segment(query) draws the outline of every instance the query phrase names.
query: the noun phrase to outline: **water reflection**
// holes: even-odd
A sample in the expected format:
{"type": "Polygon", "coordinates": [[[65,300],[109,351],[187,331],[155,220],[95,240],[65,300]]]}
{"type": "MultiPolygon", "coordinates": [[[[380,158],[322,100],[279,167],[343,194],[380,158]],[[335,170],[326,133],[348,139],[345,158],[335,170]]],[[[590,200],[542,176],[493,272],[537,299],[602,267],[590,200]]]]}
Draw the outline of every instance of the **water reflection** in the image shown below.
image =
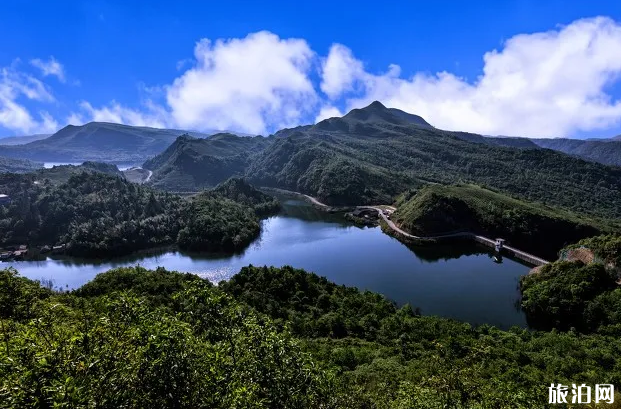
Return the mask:
{"type": "Polygon", "coordinates": [[[514,307],[519,298],[518,281],[520,276],[526,274],[530,268],[506,257],[500,265],[492,260],[493,251],[470,242],[408,248],[397,240],[383,233],[379,228],[357,227],[349,224],[339,214],[326,214],[299,200],[287,199],[282,214],[263,220],[261,236],[242,252],[235,254],[201,254],[182,252],[168,248],[144,252],[137,255],[106,260],[49,259],[42,262],[9,262],[24,275],[34,279],[53,279],[56,286],[73,288],[81,286],[99,273],[115,267],[139,264],[147,268],[162,266],[170,270],[195,273],[214,282],[227,279],[247,265],[290,265],[312,271],[335,282],[381,293],[400,304],[408,303],[421,309],[424,314],[450,317],[476,324],[487,323],[505,328],[513,325],[526,326],[526,321],[522,313],[514,307]]]}

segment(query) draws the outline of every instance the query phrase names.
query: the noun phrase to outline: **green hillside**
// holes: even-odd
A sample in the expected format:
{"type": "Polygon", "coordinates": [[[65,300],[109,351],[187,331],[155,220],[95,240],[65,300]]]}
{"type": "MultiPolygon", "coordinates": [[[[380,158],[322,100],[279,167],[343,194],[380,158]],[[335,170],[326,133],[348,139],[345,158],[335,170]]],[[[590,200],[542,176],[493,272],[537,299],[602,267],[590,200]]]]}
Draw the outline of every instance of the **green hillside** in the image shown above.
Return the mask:
{"type": "Polygon", "coordinates": [[[221,183],[212,190],[204,193],[215,196],[226,198],[254,209],[257,215],[265,215],[276,212],[280,209],[280,204],[277,199],[256,189],[245,180],[241,178],[231,178],[226,181],[221,183]]]}
{"type": "Polygon", "coordinates": [[[262,137],[240,137],[230,134],[218,134],[206,139],[198,139],[185,135],[181,136],[161,154],[145,162],[142,167],[154,171],[150,184],[157,188],[174,191],[196,191],[215,186],[233,176],[238,176],[243,174],[249,163],[249,158],[252,154],[268,145],[269,141],[262,137]]]}
{"type": "MultiPolygon", "coordinates": [[[[285,130],[267,138],[240,138],[242,147],[234,146],[230,136],[226,142],[226,157],[219,153],[210,140],[195,140],[190,143],[179,144],[147,164],[156,163],[152,184],[173,191],[179,185],[186,189],[213,186],[231,176],[241,175],[257,186],[266,186],[298,191],[315,196],[327,204],[372,204],[391,203],[395,197],[409,188],[417,188],[429,182],[444,184],[469,183],[484,185],[527,201],[543,203],[601,217],[621,217],[621,169],[590,162],[546,149],[533,149],[467,141],[463,134],[438,130],[400,111],[386,108],[378,102],[363,109],[355,110],[341,118],[331,118],[314,125],[285,130]]],[[[522,144],[506,138],[496,138],[517,146],[522,144]]]]}
{"type": "Polygon", "coordinates": [[[38,174],[0,174],[0,190],[11,196],[12,202],[7,206],[0,206],[0,246],[26,244],[33,246],[67,244],[67,254],[79,256],[100,258],[128,254],[138,250],[170,245],[176,245],[185,249],[208,251],[239,251],[259,235],[260,226],[253,208],[219,196],[201,195],[188,200],[172,194],[160,192],[144,186],[131,183],[121,177],[97,172],[77,172],[72,168],[66,181],[41,179],[38,174]]]}
{"type": "Polygon", "coordinates": [[[0,270],[0,394],[2,407],[89,407],[95,402],[109,407],[264,408],[346,408],[350,409],[523,408],[549,408],[547,388],[552,381],[571,386],[572,382],[619,384],[621,380],[621,346],[618,328],[590,334],[557,331],[539,332],[516,328],[506,331],[485,325],[477,327],[443,318],[422,316],[407,305],[400,308],[379,294],[338,285],[300,269],[250,266],[244,268],[228,282],[214,286],[194,275],[132,267],[107,271],[73,293],[55,293],[35,282],[18,276],[14,270],[0,270]]]}
{"type": "Polygon", "coordinates": [[[417,191],[406,192],[397,200],[397,210],[391,218],[403,229],[417,235],[426,236],[458,231],[471,231],[493,237],[503,237],[511,244],[551,258],[556,258],[556,254],[563,246],[614,227],[578,215],[572,212],[515,199],[503,194],[473,185],[445,186],[438,185],[429,185],[417,191]]]}
{"type": "Polygon", "coordinates": [[[532,141],[541,147],[555,150],[580,157],[584,159],[593,161],[608,165],[621,166],[621,141],[613,139],[594,139],[580,140],[561,138],[551,138],[549,139],[536,139],[532,141]]]}
{"type": "Polygon", "coordinates": [[[522,292],[521,305],[526,314],[529,325],[534,329],[549,330],[556,328],[562,330],[568,330],[572,329],[584,332],[618,333],[621,328],[621,289],[617,283],[617,274],[609,270],[601,263],[594,263],[586,265],[581,262],[559,261],[544,266],[536,273],[523,276],[520,281],[520,288],[522,292]]]}

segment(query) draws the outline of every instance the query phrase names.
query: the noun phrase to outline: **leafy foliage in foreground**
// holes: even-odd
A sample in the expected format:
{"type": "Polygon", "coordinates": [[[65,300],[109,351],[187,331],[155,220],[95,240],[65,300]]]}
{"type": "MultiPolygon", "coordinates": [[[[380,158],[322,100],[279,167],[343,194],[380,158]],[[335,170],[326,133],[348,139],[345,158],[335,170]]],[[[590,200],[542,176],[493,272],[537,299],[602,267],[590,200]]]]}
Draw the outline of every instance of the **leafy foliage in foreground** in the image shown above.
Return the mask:
{"type": "Polygon", "coordinates": [[[85,406],[127,407],[260,408],[360,408],[397,409],[416,408],[547,408],[547,386],[552,382],[570,383],[579,380],[588,384],[621,382],[621,343],[615,335],[526,331],[516,328],[505,332],[489,326],[474,327],[448,319],[419,316],[406,307],[399,309],[381,296],[336,285],[303,270],[247,267],[228,284],[214,287],[190,276],[160,270],[152,272],[139,267],[110,270],[73,294],[53,294],[9,270],[0,271],[1,311],[23,311],[30,305],[29,315],[3,314],[0,341],[0,407],[85,406]],[[347,334],[321,331],[316,321],[331,315],[344,315],[347,334]],[[365,329],[360,334],[348,330],[358,327],[365,329]]]}
{"type": "Polygon", "coordinates": [[[336,371],[346,393],[356,393],[356,407],[398,408],[476,407],[523,408],[547,407],[547,387],[552,381],[570,383],[573,378],[596,384],[606,379],[614,383],[621,380],[621,368],[617,354],[621,351],[621,342],[612,335],[579,335],[575,333],[533,332],[516,328],[504,331],[488,326],[473,327],[453,320],[418,315],[407,306],[399,308],[380,295],[336,285],[313,274],[291,268],[246,267],[229,281],[218,285],[225,291],[283,324],[289,323],[294,335],[301,337],[314,357],[336,371]]]}
{"type": "Polygon", "coordinates": [[[0,206],[0,245],[12,244],[51,245],[66,243],[70,254],[88,257],[104,257],[109,255],[127,254],[137,250],[176,244],[183,248],[197,250],[230,251],[242,248],[259,234],[258,218],[250,208],[227,199],[201,195],[193,199],[185,200],[178,196],[153,190],[147,187],[133,184],[120,177],[94,172],[73,173],[66,182],[56,185],[47,180],[40,180],[33,174],[22,175],[6,174],[0,175],[0,188],[8,193],[13,200],[10,206],[0,206]]]}
{"type": "Polygon", "coordinates": [[[621,334],[621,288],[619,288],[619,272],[621,249],[621,241],[618,235],[610,234],[585,239],[564,249],[563,253],[571,249],[585,248],[595,253],[595,259],[587,265],[582,261],[566,261],[562,260],[543,266],[535,272],[521,278],[520,285],[522,293],[522,307],[526,313],[530,325],[536,328],[547,330],[555,328],[564,330],[572,328],[585,332],[597,331],[602,333],[621,334]]]}
{"type": "MultiPolygon", "coordinates": [[[[318,369],[287,332],[278,331],[267,318],[259,316],[220,291],[189,281],[170,296],[173,306],[156,306],[138,290],[113,292],[93,298],[86,299],[76,295],[56,295],[48,298],[34,296],[35,305],[29,321],[14,316],[2,317],[3,330],[0,351],[0,407],[14,408],[35,407],[139,407],[162,408],[293,408],[328,407],[332,399],[330,378],[318,369]]],[[[0,274],[0,282],[16,280],[14,271],[2,270],[0,274]]],[[[21,282],[23,292],[33,291],[31,283],[21,282]]],[[[12,301],[16,309],[23,308],[22,299],[12,301]]],[[[106,273],[125,275],[127,268],[106,273]]],[[[141,274],[150,275],[146,270],[135,270],[141,274]]],[[[0,292],[4,297],[6,289],[2,286],[0,292]]]]}
{"type": "Polygon", "coordinates": [[[616,277],[601,264],[597,263],[586,265],[580,262],[560,261],[543,266],[538,272],[522,277],[521,281],[522,299],[522,306],[529,318],[529,323],[535,327],[548,330],[554,328],[566,330],[572,327],[581,330],[595,331],[602,324],[621,324],[619,312],[611,313],[621,305],[621,290],[616,289],[616,277]],[[612,302],[611,296],[619,301],[612,302]]]}
{"type": "Polygon", "coordinates": [[[470,231],[495,237],[502,237],[508,240],[511,245],[553,258],[562,247],[585,237],[597,234],[610,226],[577,215],[568,211],[512,198],[506,195],[473,185],[444,186],[438,185],[429,185],[417,191],[410,191],[401,195],[397,203],[398,209],[392,217],[401,227],[418,235],[424,236],[459,231],[470,231]]]}

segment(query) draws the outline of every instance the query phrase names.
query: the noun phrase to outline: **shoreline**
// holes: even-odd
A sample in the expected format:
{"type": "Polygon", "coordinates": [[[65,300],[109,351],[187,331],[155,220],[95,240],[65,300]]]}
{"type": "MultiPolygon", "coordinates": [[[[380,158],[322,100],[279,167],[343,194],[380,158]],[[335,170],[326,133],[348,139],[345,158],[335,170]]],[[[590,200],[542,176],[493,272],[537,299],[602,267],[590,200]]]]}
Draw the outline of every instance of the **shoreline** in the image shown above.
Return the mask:
{"type": "MultiPolygon", "coordinates": [[[[397,209],[392,206],[386,205],[376,205],[344,206],[338,207],[325,204],[321,202],[317,199],[304,193],[275,188],[261,188],[261,189],[277,191],[294,195],[304,198],[311,203],[315,207],[331,213],[338,212],[348,212],[354,209],[372,209],[378,212],[378,220],[376,224],[379,225],[383,232],[395,238],[404,244],[409,245],[428,245],[438,243],[442,241],[463,240],[471,240],[487,247],[496,248],[496,241],[484,236],[465,231],[429,236],[419,236],[413,235],[402,230],[386,216],[387,209],[392,213],[397,209]]],[[[532,266],[537,267],[551,263],[549,261],[513,247],[502,244],[498,253],[502,256],[507,254],[512,257],[520,260],[532,266]]]]}

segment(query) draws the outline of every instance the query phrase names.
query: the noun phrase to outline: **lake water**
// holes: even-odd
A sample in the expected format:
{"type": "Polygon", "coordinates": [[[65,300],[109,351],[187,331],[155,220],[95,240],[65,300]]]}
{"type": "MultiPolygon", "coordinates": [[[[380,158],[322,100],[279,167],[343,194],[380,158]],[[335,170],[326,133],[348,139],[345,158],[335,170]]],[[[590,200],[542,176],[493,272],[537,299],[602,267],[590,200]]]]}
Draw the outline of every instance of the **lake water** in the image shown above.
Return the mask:
{"type": "Polygon", "coordinates": [[[77,288],[99,273],[115,267],[139,264],[148,268],[162,266],[170,270],[196,273],[215,282],[227,279],[247,265],[290,265],[320,274],[337,283],[381,293],[399,304],[409,303],[414,307],[419,307],[424,315],[437,315],[477,324],[486,323],[505,328],[515,325],[526,327],[525,315],[516,307],[520,296],[518,288],[519,277],[527,273],[530,267],[506,258],[499,264],[493,261],[490,249],[473,244],[440,245],[410,249],[378,228],[359,228],[346,223],[338,216],[318,211],[304,202],[297,200],[286,200],[281,214],[263,221],[261,236],[242,253],[234,255],[220,255],[190,254],[174,251],[129,257],[95,263],[72,260],[49,259],[41,262],[22,262],[2,263],[0,266],[12,265],[23,275],[33,279],[52,279],[57,287],[77,288]]]}

